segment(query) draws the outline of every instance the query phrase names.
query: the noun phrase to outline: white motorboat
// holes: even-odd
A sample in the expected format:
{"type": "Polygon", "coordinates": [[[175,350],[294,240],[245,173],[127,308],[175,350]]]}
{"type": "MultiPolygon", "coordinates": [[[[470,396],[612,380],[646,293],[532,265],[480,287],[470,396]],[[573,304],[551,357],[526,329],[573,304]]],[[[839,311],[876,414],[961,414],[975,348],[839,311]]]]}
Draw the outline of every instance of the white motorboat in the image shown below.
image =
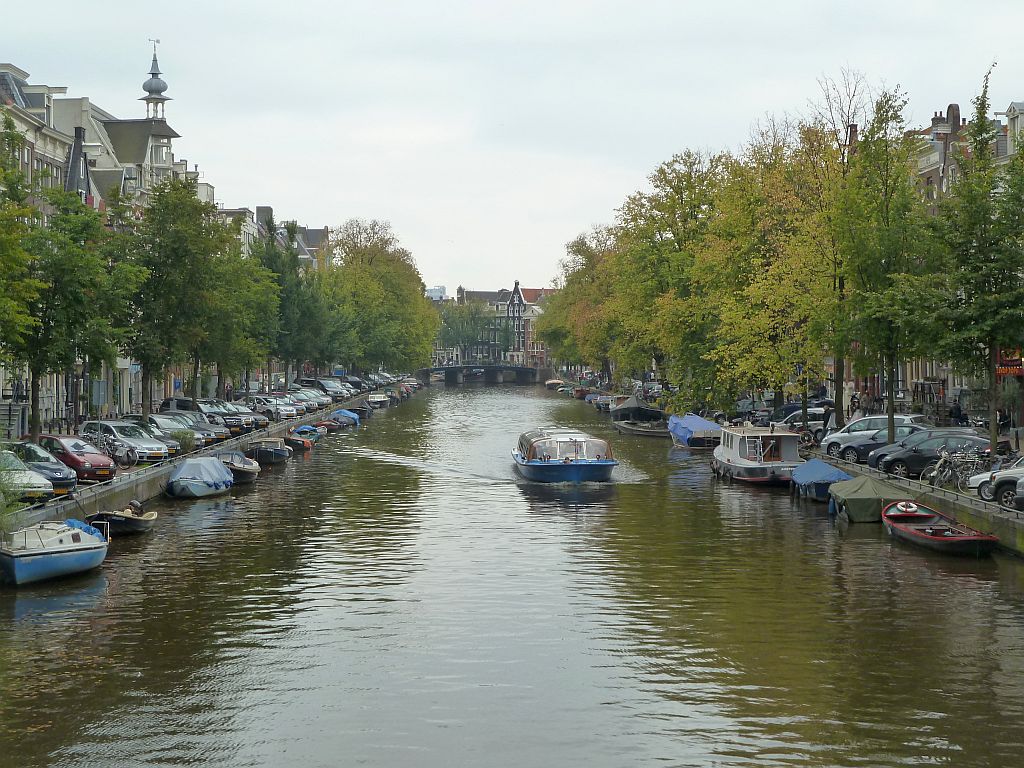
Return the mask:
{"type": "Polygon", "coordinates": [[[799,453],[800,434],[786,431],[777,431],[771,427],[742,427],[722,426],[720,444],[713,449],[712,470],[722,479],[764,484],[786,484],[790,482],[793,469],[804,462],[799,453]]]}

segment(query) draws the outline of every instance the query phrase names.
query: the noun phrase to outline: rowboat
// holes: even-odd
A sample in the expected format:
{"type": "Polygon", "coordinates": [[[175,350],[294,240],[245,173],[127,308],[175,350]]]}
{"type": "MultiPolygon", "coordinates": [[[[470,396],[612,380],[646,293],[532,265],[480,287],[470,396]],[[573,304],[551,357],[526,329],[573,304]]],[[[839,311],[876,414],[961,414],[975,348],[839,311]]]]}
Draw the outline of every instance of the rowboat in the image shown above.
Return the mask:
{"type": "Polygon", "coordinates": [[[281,438],[264,438],[254,441],[244,452],[247,457],[255,460],[261,465],[270,465],[285,462],[292,456],[292,451],[281,438]]]}
{"type": "Polygon", "coordinates": [[[545,381],[545,385],[548,390],[554,390],[563,385],[564,381],[560,379],[554,378],[545,381]]]}
{"type": "Polygon", "coordinates": [[[672,438],[665,421],[657,421],[647,422],[626,420],[628,421],[617,421],[613,422],[613,427],[622,434],[626,434],[668,439],[672,438]]]}
{"type": "Polygon", "coordinates": [[[945,554],[981,556],[989,554],[998,545],[998,538],[981,532],[916,502],[905,500],[889,504],[882,511],[882,521],[889,534],[895,538],[945,554]]]}
{"type": "Polygon", "coordinates": [[[158,514],[155,510],[144,511],[141,504],[136,500],[132,500],[123,510],[102,511],[86,516],[86,522],[94,526],[97,522],[108,524],[111,536],[115,537],[130,534],[136,534],[150,531],[155,524],[158,514]]]}
{"type": "Polygon", "coordinates": [[[576,430],[555,428],[540,428],[523,433],[512,453],[516,468],[523,477],[534,482],[571,483],[609,481],[613,468],[619,464],[614,458],[611,447],[606,441],[576,430]]]}
{"type": "Polygon", "coordinates": [[[261,470],[260,464],[240,451],[234,450],[232,451],[222,451],[212,454],[217,458],[231,471],[235,484],[252,482],[256,480],[261,470]]]}

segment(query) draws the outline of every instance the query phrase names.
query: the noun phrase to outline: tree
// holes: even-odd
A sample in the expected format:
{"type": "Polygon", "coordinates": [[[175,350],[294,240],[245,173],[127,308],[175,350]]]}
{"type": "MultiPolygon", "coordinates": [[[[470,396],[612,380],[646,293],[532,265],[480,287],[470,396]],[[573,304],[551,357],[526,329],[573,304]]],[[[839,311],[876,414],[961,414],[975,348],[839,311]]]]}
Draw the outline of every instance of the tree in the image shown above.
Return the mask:
{"type": "Polygon", "coordinates": [[[998,438],[997,408],[999,397],[997,369],[1001,349],[1019,346],[1024,330],[1024,218],[1019,207],[1024,200],[1024,163],[1019,154],[1001,170],[996,168],[994,150],[996,127],[989,117],[989,88],[991,68],[984,78],[981,93],[973,100],[974,116],[966,131],[966,144],[957,158],[958,176],[941,208],[944,240],[952,258],[946,301],[934,316],[941,330],[940,348],[963,369],[980,376],[987,384],[991,441],[994,447],[998,438]]]}
{"type": "Polygon", "coordinates": [[[845,223],[840,233],[846,283],[850,290],[849,330],[858,341],[858,357],[865,363],[879,366],[885,373],[889,442],[895,441],[895,390],[899,364],[909,352],[923,348],[918,311],[920,290],[935,268],[925,205],[914,181],[914,164],[918,149],[917,138],[908,132],[903,115],[907,98],[896,89],[880,93],[851,164],[848,182],[840,197],[839,213],[845,223]]]}
{"type": "Polygon", "coordinates": [[[28,307],[29,302],[37,296],[42,284],[29,274],[31,257],[24,247],[24,240],[29,230],[28,223],[34,213],[29,201],[29,186],[21,169],[20,157],[24,141],[8,112],[0,110],[0,343],[18,344],[34,322],[28,307]]]}
{"type": "Polygon", "coordinates": [[[199,374],[199,353],[208,336],[208,329],[216,306],[215,261],[217,256],[227,251],[232,239],[231,230],[218,219],[216,206],[198,200],[194,180],[170,179],[159,184],[153,189],[140,232],[140,261],[147,270],[146,280],[135,294],[136,319],[128,346],[132,356],[142,364],[143,412],[151,412],[151,386],[154,376],[160,376],[169,365],[189,359],[193,362],[193,383],[199,374]]]}
{"type": "Polygon", "coordinates": [[[30,274],[43,286],[27,307],[34,323],[18,338],[5,341],[13,359],[27,364],[30,375],[30,428],[33,441],[37,440],[40,432],[40,385],[42,376],[71,368],[78,359],[87,358],[111,362],[125,331],[115,321],[126,314],[119,305],[126,301],[139,272],[108,261],[102,247],[107,234],[99,213],[85,206],[76,194],[48,189],[45,200],[51,211],[45,223],[37,216],[25,240],[25,249],[31,255],[30,274]]]}
{"type": "Polygon", "coordinates": [[[439,339],[443,347],[458,349],[461,362],[467,360],[467,348],[480,342],[489,328],[494,316],[485,303],[478,301],[469,301],[463,304],[448,302],[440,310],[440,320],[439,339]]]}

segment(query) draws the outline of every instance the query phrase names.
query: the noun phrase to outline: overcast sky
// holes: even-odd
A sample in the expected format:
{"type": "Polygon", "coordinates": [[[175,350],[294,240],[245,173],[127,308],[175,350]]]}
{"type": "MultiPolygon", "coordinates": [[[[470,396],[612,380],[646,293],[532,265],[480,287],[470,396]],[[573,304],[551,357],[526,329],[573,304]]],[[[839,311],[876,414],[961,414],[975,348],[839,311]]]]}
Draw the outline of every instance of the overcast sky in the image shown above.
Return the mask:
{"type": "Polygon", "coordinates": [[[167,120],[182,137],[174,143],[176,156],[197,164],[225,207],[272,204],[278,217],[311,226],[336,226],[352,216],[390,220],[403,245],[413,252],[427,285],[481,289],[550,285],[567,241],[595,225],[613,222],[616,209],[658,164],[684,149],[737,149],[749,135],[753,123],[768,113],[801,113],[818,94],[818,80],[847,68],[861,71],[875,84],[904,87],[910,98],[910,120],[919,125],[954,101],[966,116],[988,64],[998,61],[990,89],[995,110],[1024,97],[1024,51],[1015,34],[1024,27],[1024,2],[991,0],[980,6],[959,2],[787,0],[768,2],[571,1],[331,0],[327,1],[175,0],[164,3],[47,0],[5,7],[0,57],[31,73],[30,82],[67,86],[71,96],[85,95],[120,118],[143,117],[142,88],[152,53],[147,38],[160,38],[159,59],[168,87],[167,120]]]}

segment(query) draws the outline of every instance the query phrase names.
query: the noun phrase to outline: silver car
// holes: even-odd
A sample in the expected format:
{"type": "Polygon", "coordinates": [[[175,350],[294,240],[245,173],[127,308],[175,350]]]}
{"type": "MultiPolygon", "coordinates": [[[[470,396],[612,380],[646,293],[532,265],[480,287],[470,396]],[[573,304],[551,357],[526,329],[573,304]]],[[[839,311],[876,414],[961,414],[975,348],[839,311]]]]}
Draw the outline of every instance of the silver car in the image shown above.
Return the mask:
{"type": "Polygon", "coordinates": [[[10,500],[43,501],[51,498],[54,494],[54,489],[52,483],[40,474],[28,468],[13,452],[6,450],[0,450],[0,484],[5,488],[10,500]]]}
{"type": "MultiPolygon", "coordinates": [[[[885,415],[873,415],[860,418],[845,425],[842,429],[829,433],[821,443],[821,450],[832,458],[839,458],[846,443],[856,438],[863,437],[865,433],[887,428],[889,418],[885,415]]],[[[928,424],[927,418],[921,414],[895,414],[894,419],[895,425],[906,424],[928,424]]]]}
{"type": "Polygon", "coordinates": [[[126,421],[85,421],[79,431],[80,435],[93,439],[105,438],[124,445],[134,449],[140,462],[160,461],[169,457],[168,445],[148,435],[139,425],[126,421]]]}

